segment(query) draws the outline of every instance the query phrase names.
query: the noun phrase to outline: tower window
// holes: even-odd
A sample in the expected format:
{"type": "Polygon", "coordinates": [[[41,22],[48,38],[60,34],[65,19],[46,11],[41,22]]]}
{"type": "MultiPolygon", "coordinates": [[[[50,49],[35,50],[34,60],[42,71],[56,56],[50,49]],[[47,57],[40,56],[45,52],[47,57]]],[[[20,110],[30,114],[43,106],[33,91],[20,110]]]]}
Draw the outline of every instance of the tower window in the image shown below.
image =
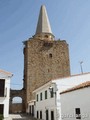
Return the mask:
{"type": "Polygon", "coordinates": [[[48,38],[48,35],[45,35],[45,38],[48,38]]]}
{"type": "Polygon", "coordinates": [[[52,58],[52,54],[50,52],[49,57],[52,58]]]}
{"type": "Polygon", "coordinates": [[[49,72],[50,72],[49,68],[48,71],[49,72]]]}

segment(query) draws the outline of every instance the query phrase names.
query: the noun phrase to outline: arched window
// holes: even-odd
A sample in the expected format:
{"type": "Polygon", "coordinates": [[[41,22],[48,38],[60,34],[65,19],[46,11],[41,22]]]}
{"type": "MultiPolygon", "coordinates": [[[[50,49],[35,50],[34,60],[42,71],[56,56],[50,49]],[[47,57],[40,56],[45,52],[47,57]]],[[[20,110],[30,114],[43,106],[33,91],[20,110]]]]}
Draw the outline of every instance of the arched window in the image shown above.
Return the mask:
{"type": "Polygon", "coordinates": [[[22,98],[20,97],[15,97],[12,99],[12,103],[22,103],[22,98]]]}
{"type": "Polygon", "coordinates": [[[52,58],[52,54],[50,52],[49,57],[52,58]]]}
{"type": "Polygon", "coordinates": [[[45,35],[45,38],[48,38],[48,35],[45,35]]]}

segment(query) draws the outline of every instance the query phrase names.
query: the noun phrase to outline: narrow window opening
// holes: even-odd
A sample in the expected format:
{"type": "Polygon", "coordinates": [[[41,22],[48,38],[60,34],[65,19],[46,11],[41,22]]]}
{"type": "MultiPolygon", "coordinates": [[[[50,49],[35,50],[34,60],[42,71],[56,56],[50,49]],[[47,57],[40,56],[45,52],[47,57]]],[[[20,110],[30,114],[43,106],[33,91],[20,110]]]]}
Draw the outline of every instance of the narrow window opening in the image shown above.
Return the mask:
{"type": "Polygon", "coordinates": [[[42,102],[42,93],[40,93],[40,99],[42,102]]]}
{"type": "Polygon", "coordinates": [[[48,35],[45,35],[45,38],[48,38],[48,35]]]}
{"type": "Polygon", "coordinates": [[[40,119],[42,119],[42,111],[40,111],[40,119]]]}
{"type": "Polygon", "coordinates": [[[54,111],[51,111],[51,120],[54,120],[54,111]]]}
{"type": "Polygon", "coordinates": [[[4,97],[5,87],[5,80],[4,79],[0,79],[0,97],[4,97]]]}
{"type": "Polygon", "coordinates": [[[38,93],[37,95],[37,102],[38,100],[38,93]]]}
{"type": "Polygon", "coordinates": [[[46,120],[49,120],[49,113],[47,109],[46,112],[46,120]]]}
{"type": "Polygon", "coordinates": [[[50,52],[49,57],[52,58],[52,54],[50,52]]]}
{"type": "Polygon", "coordinates": [[[48,71],[49,72],[50,72],[49,68],[48,71]]]}
{"type": "Polygon", "coordinates": [[[37,118],[39,118],[39,112],[37,110],[37,118]]]}
{"type": "Polygon", "coordinates": [[[45,92],[45,99],[47,99],[47,89],[45,92]]]}
{"type": "Polygon", "coordinates": [[[55,97],[54,96],[54,92],[53,87],[50,93],[51,93],[51,98],[55,97]]]}

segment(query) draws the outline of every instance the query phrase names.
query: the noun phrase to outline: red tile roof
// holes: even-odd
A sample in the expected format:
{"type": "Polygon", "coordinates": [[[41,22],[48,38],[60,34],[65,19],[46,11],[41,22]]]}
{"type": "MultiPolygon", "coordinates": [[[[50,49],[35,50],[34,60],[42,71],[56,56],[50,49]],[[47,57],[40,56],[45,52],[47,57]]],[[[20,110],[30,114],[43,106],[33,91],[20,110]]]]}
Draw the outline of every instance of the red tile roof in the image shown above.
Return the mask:
{"type": "Polygon", "coordinates": [[[87,87],[90,87],[90,81],[86,81],[88,82],[85,82],[74,87],[66,90],[60,93],[61,94],[62,94],[73,91],[87,87]]]}
{"type": "Polygon", "coordinates": [[[0,73],[5,74],[10,76],[14,75],[11,73],[0,69],[0,73]]]}

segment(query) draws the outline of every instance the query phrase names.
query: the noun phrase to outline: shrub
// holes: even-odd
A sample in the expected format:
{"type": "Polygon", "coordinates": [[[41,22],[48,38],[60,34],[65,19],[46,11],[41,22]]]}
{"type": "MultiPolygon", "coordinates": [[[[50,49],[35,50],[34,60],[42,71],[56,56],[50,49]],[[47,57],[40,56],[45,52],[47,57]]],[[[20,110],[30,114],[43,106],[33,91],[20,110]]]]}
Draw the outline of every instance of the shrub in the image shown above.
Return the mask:
{"type": "Polygon", "coordinates": [[[4,118],[2,114],[0,114],[0,120],[4,120],[2,119],[4,118]]]}

